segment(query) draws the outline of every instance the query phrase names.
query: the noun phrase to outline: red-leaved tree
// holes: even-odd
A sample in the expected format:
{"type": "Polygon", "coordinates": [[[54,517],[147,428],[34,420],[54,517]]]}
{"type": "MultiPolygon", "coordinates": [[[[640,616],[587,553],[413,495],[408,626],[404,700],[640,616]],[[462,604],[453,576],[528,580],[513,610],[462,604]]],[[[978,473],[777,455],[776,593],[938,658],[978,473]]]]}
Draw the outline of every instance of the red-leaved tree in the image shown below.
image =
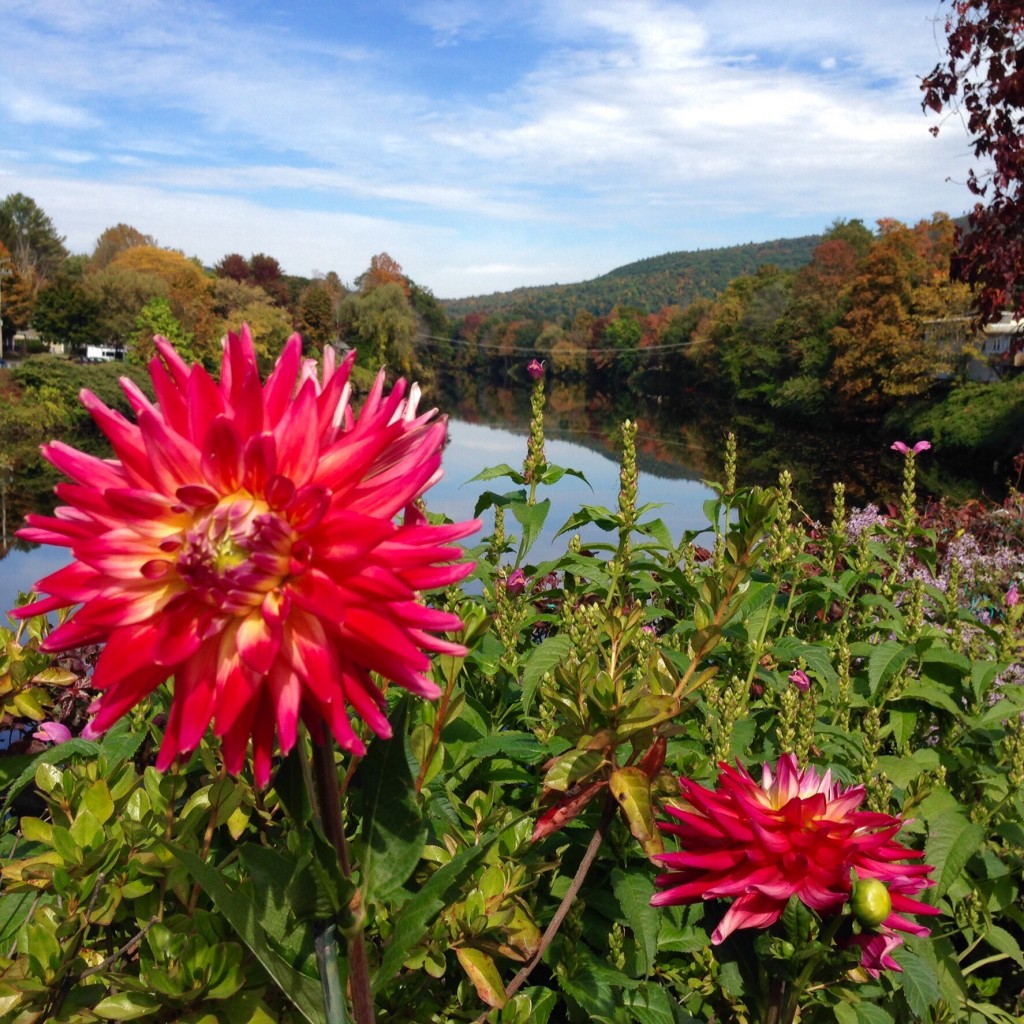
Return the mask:
{"type": "Polygon", "coordinates": [[[981,321],[992,322],[1007,308],[1024,315],[1024,85],[1024,4],[1016,0],[952,0],[945,23],[946,55],[922,81],[923,107],[941,113],[945,108],[962,114],[979,164],[969,172],[967,185],[978,200],[969,215],[967,229],[960,232],[953,274],[977,288],[976,310],[981,321]]]}

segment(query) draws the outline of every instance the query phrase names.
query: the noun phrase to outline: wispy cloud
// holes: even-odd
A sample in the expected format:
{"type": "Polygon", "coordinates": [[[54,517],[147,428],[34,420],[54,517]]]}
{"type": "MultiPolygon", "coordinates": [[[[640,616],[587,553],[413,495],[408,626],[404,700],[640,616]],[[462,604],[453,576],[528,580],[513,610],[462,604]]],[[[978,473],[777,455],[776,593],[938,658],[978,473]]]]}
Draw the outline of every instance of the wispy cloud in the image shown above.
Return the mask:
{"type": "Polygon", "coordinates": [[[139,228],[212,260],[230,250],[272,252],[295,272],[336,267],[358,243],[360,263],[387,246],[441,295],[476,290],[482,278],[498,287],[541,282],[558,267],[569,281],[654,252],[820,229],[835,216],[923,216],[967,201],[945,178],[964,174],[964,140],[929,137],[916,81],[936,61],[932,0],[890,0],[884,6],[798,0],[775,9],[751,0],[712,5],[711,0],[529,0],[510,6],[475,0],[398,0],[386,5],[354,0],[341,19],[320,8],[264,5],[258,17],[240,0],[184,0],[171,11],[158,0],[111,4],[104,0],[9,0],[5,5],[5,59],[0,64],[0,132],[8,157],[1,182],[27,193],[35,181],[72,217],[68,197],[83,202],[74,227],[47,208],[74,245],[133,215],[125,198],[143,195],[139,228]],[[172,213],[185,202],[190,216],[172,213]]]}

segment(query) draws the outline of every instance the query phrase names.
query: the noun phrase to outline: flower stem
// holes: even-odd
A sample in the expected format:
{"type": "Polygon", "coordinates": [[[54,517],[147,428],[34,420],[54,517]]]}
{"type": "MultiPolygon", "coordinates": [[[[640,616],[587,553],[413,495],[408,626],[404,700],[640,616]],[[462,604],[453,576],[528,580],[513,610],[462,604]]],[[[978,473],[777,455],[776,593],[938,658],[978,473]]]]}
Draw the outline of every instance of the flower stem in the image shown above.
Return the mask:
{"type": "MultiPolygon", "coordinates": [[[[313,744],[313,781],[317,807],[325,836],[337,852],[340,867],[346,879],[352,876],[341,814],[340,791],[333,742],[313,744]]],[[[360,922],[348,932],[348,957],[349,979],[355,1024],[374,1024],[375,1019],[363,928],[360,922]]],[[[330,943],[326,942],[320,965],[327,977],[321,977],[326,1001],[332,998],[333,986],[337,986],[338,970],[336,947],[334,942],[333,973],[331,978],[332,961],[330,943]]],[[[357,904],[361,897],[358,891],[352,907],[357,923],[362,921],[361,909],[357,904]]],[[[346,1018],[342,1016],[335,1019],[343,1023],[346,1018]]],[[[331,924],[330,931],[337,926],[331,924]]]]}

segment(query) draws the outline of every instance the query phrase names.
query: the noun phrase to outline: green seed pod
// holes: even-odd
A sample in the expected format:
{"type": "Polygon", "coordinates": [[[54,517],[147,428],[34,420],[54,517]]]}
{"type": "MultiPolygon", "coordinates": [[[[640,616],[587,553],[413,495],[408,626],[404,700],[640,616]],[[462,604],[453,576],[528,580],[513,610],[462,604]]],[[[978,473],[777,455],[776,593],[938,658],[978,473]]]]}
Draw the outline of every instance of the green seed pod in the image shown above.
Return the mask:
{"type": "Polygon", "coordinates": [[[868,878],[858,880],[854,886],[851,897],[851,904],[854,915],[863,926],[873,928],[881,924],[889,915],[892,909],[891,898],[885,885],[878,879],[868,878]]]}

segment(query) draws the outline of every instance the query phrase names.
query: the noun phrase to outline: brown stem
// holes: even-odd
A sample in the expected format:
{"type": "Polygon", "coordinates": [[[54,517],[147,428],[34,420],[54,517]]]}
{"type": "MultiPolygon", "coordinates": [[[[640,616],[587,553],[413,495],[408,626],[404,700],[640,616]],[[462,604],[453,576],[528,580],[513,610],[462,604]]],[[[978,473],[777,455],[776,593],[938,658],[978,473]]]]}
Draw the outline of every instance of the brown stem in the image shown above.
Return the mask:
{"type": "MultiPolygon", "coordinates": [[[[341,814],[341,797],[333,744],[313,743],[313,774],[319,812],[324,833],[337,852],[340,868],[347,879],[352,875],[341,814]]],[[[349,978],[355,1024],[374,1024],[375,1020],[368,963],[362,926],[356,926],[347,934],[349,978]]],[[[361,895],[358,891],[353,899],[352,908],[357,921],[362,920],[361,895]]]]}
{"type": "MultiPolygon", "coordinates": [[[[591,866],[609,829],[616,806],[614,799],[609,796],[602,812],[601,818],[584,854],[576,873],[559,906],[542,936],[536,952],[529,962],[520,970],[505,989],[506,997],[511,997],[522,987],[540,961],[559,930],[585,880],[591,866]]],[[[488,1009],[477,1018],[474,1024],[483,1024],[492,1010],[488,1009]]]]}

